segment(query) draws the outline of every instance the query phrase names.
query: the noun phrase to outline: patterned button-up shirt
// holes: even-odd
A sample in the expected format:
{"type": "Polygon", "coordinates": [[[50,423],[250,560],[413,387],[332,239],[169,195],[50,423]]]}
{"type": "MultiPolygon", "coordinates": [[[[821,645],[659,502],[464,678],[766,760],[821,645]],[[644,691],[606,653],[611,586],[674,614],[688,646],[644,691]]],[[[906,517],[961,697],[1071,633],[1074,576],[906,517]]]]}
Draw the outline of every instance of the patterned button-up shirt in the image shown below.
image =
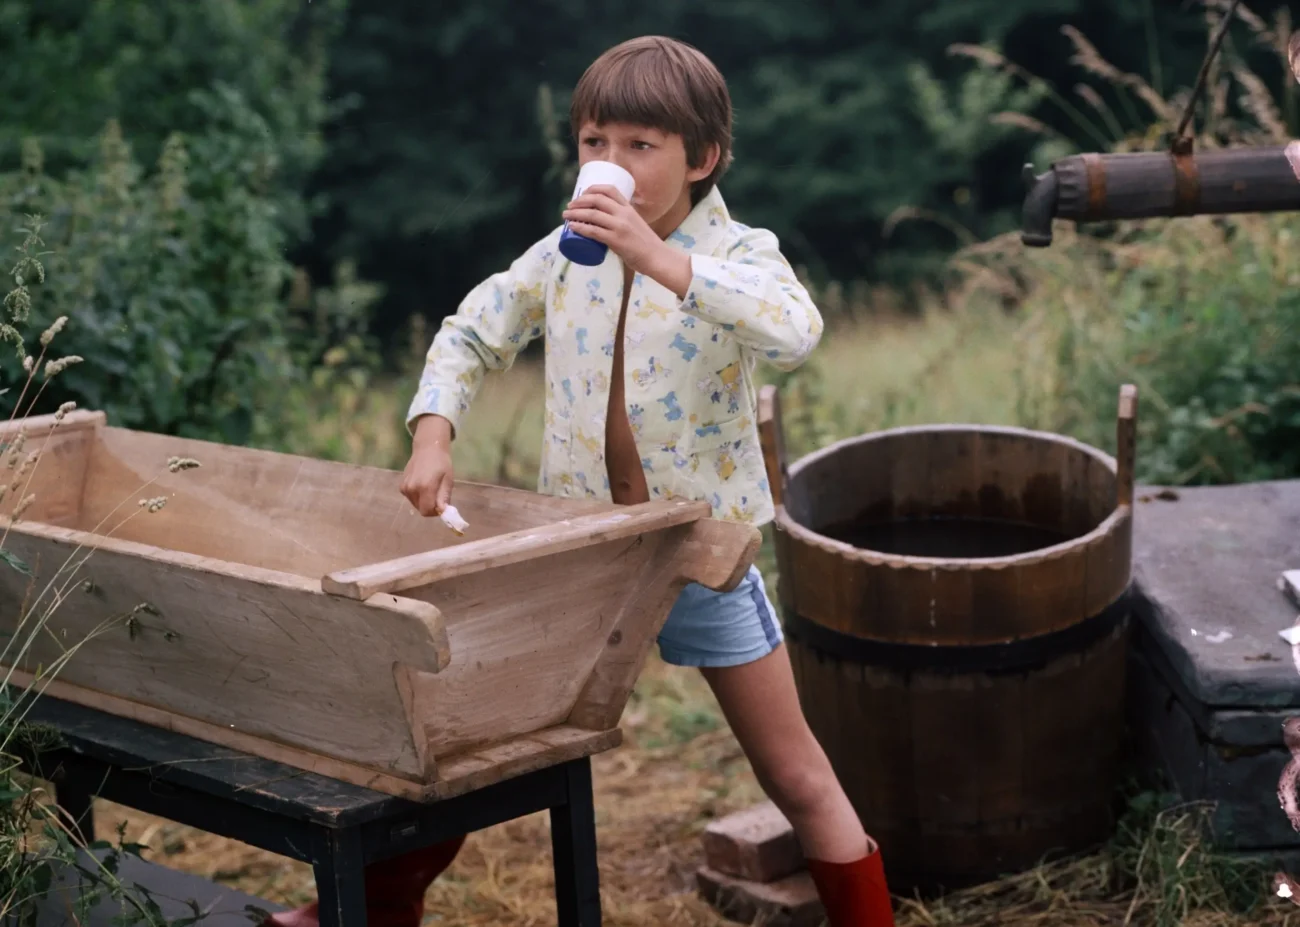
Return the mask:
{"type": "MultiPolygon", "coordinates": [[[[707,500],[718,517],[762,526],[775,514],[757,433],[755,368],[760,360],[787,371],[803,363],[820,340],[823,324],[819,311],[779,250],[774,234],[733,221],[716,187],[695,206],[667,243],[691,254],[693,279],[683,300],[654,280],[638,273],[632,280],[625,327],[625,401],[651,498],[707,500]]],[[[612,251],[597,268],[574,264],[558,253],[559,226],[503,270],[475,287],[435,335],[408,417],[408,428],[424,413],[442,414],[457,428],[488,370],[506,370],[529,340],[545,335],[545,417],[538,492],[610,500],[604,441],[614,343],[624,284],[624,264],[612,251]]]]}

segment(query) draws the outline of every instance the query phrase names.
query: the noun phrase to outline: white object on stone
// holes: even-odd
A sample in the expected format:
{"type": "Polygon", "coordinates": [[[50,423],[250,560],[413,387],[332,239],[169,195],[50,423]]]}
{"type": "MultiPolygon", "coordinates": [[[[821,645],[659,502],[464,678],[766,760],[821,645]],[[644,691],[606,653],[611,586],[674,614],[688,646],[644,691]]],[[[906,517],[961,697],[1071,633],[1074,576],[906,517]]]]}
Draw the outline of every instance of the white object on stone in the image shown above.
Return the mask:
{"type": "Polygon", "coordinates": [[[1277,581],[1277,586],[1293,606],[1300,608],[1300,570],[1290,570],[1282,572],[1277,581]]]}

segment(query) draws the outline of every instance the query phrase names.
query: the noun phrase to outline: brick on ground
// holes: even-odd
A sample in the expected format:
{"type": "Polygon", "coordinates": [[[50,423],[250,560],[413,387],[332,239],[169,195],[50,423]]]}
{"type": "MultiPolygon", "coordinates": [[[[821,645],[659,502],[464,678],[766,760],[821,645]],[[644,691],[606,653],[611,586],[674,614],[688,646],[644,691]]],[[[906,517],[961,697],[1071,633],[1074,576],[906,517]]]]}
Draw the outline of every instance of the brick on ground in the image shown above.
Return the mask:
{"type": "Polygon", "coordinates": [[[764,802],[709,823],[703,837],[707,868],[723,875],[758,883],[771,883],[799,872],[805,868],[804,858],[796,836],[789,822],[772,802],[764,802]]]}
{"type": "Polygon", "coordinates": [[[729,876],[704,866],[697,871],[697,882],[701,896],[723,916],[740,923],[768,927],[818,927],[824,923],[824,909],[810,875],[806,869],[765,884],[729,876]]]}

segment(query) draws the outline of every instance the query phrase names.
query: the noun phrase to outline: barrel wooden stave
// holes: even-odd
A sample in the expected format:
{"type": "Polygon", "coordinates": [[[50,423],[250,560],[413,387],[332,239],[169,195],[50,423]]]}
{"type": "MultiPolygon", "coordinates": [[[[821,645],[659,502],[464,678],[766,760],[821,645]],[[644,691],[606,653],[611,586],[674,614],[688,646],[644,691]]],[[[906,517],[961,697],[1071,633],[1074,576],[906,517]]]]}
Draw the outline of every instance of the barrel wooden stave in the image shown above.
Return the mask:
{"type": "Polygon", "coordinates": [[[812,731],[824,748],[866,829],[884,848],[890,881],[904,891],[950,889],[1030,868],[1054,853],[1076,851],[1105,841],[1112,827],[1111,790],[1119,760],[1128,630],[1124,624],[1088,650],[1064,655],[1035,671],[1005,675],[903,671],[837,658],[792,636],[788,645],[797,684],[812,731]]]}

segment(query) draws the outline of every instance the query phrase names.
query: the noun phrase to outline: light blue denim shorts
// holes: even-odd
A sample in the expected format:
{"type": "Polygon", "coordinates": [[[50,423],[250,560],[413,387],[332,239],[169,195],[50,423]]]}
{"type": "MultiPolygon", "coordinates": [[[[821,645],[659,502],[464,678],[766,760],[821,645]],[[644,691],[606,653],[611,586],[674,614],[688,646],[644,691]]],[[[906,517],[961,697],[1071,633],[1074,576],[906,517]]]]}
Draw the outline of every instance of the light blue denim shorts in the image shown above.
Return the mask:
{"type": "Polygon", "coordinates": [[[751,567],[736,589],[727,593],[719,593],[692,582],[683,588],[658,637],[660,654],[665,663],[691,667],[726,667],[752,662],[772,652],[784,640],[776,610],[766,592],[762,576],[756,567],[751,567]]]}

